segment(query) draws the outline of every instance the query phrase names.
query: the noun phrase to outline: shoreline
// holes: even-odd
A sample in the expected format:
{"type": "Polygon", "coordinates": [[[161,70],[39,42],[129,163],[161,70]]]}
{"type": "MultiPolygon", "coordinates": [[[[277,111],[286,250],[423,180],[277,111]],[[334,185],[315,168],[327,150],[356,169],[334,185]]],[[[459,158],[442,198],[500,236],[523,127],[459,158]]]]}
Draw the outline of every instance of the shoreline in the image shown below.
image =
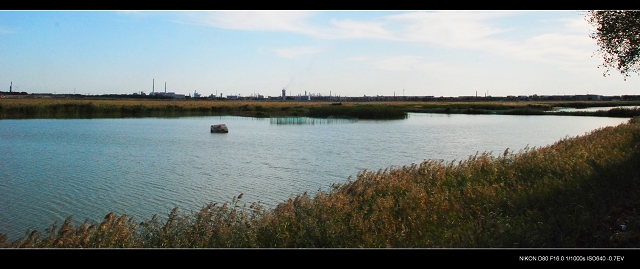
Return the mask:
{"type": "Polygon", "coordinates": [[[310,101],[268,101],[252,100],[246,101],[224,100],[150,100],[128,99],[90,99],[50,98],[44,99],[23,98],[19,99],[0,99],[0,119],[40,119],[51,118],[60,119],[166,117],[215,116],[238,116],[264,118],[277,117],[301,117],[324,118],[330,117],[368,119],[405,119],[407,113],[471,114],[521,115],[591,116],[606,117],[622,117],[629,118],[640,115],[640,101],[521,101],[469,101],[451,102],[428,101],[350,102],[310,101]],[[621,106],[635,106],[635,109],[614,109],[606,111],[571,111],[551,112],[556,107],[583,108],[594,107],[618,107],[621,106]]]}

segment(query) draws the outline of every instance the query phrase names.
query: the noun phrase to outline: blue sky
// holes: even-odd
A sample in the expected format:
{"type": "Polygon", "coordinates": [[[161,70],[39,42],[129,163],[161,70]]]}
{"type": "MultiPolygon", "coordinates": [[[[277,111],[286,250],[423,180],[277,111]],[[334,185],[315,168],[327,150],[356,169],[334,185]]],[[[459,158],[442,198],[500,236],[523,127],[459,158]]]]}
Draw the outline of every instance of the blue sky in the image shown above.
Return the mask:
{"type": "Polygon", "coordinates": [[[488,95],[497,96],[517,95],[596,94],[609,95],[640,94],[640,78],[635,74],[626,79],[614,70],[609,77],[603,77],[602,60],[598,55],[592,56],[598,47],[589,36],[593,28],[584,20],[584,11],[412,11],[0,11],[0,89],[7,92],[12,81],[15,91],[34,93],[123,94],[138,92],[150,93],[155,79],[155,91],[163,91],[166,82],[167,91],[186,94],[254,95],[278,96],[285,87],[289,96],[307,93],[344,96],[383,95],[434,96],[488,95]]]}

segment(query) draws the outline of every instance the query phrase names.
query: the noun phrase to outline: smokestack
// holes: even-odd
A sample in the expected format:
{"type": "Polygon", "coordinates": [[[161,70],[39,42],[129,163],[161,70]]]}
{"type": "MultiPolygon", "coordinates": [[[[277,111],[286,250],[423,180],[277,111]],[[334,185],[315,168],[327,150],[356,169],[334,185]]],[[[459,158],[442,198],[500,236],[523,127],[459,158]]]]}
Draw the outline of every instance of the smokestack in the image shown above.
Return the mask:
{"type": "Polygon", "coordinates": [[[12,81],[10,87],[9,91],[11,94],[12,90],[12,81]]]}
{"type": "Polygon", "coordinates": [[[152,89],[152,93],[154,93],[155,83],[155,79],[153,79],[152,89]]]}
{"type": "Polygon", "coordinates": [[[165,83],[165,95],[166,93],[166,81],[165,83]]]}

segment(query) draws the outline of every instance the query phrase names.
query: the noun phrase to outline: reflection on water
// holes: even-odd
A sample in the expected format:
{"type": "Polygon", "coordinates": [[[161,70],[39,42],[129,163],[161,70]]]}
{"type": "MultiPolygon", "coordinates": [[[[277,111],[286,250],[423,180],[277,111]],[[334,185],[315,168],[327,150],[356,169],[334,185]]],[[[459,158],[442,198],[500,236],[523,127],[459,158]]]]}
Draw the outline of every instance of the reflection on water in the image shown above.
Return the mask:
{"type": "Polygon", "coordinates": [[[304,125],[327,124],[334,124],[353,123],[358,122],[358,119],[330,118],[320,118],[298,117],[278,117],[276,118],[270,118],[270,123],[278,125],[304,125]]]}

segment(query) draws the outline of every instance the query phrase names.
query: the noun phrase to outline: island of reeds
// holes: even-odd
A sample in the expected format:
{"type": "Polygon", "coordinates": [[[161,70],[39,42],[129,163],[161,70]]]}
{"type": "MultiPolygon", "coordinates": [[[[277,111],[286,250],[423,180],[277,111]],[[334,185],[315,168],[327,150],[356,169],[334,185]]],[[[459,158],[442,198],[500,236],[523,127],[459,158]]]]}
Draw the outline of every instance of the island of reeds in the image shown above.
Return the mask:
{"type": "Polygon", "coordinates": [[[244,203],[241,193],[226,204],[205,204],[199,212],[185,213],[176,208],[165,218],[154,217],[140,222],[126,215],[107,214],[102,222],[74,225],[71,216],[62,224],[54,224],[44,231],[28,231],[22,239],[8,241],[5,235],[0,236],[0,246],[6,248],[636,248],[640,245],[640,118],[634,117],[627,123],[595,130],[583,136],[568,137],[548,146],[514,151],[507,148],[504,152],[475,154],[463,160],[443,161],[431,160],[398,168],[362,172],[345,184],[334,186],[332,190],[300,194],[272,208],[265,208],[258,203],[244,203]]]}
{"type": "Polygon", "coordinates": [[[281,117],[347,118],[368,119],[405,119],[408,112],[419,113],[473,114],[530,115],[563,115],[584,116],[629,117],[640,116],[640,101],[472,101],[458,101],[454,102],[434,101],[350,102],[304,101],[218,100],[108,99],[68,98],[0,98],[0,119],[63,118],[114,118],[137,117],[173,117],[196,116],[218,116],[281,117]],[[582,108],[599,106],[613,107],[620,106],[628,106],[636,108],[622,108],[605,111],[577,112],[551,112],[556,107],[582,108]]]}
{"type": "Polygon", "coordinates": [[[292,116],[326,118],[391,119],[402,119],[407,117],[407,111],[400,106],[393,106],[377,103],[350,103],[310,102],[237,101],[187,101],[165,100],[108,100],[60,99],[10,99],[0,100],[0,119],[58,118],[113,118],[136,117],[173,117],[196,116],[225,116],[275,117],[292,116]]]}

